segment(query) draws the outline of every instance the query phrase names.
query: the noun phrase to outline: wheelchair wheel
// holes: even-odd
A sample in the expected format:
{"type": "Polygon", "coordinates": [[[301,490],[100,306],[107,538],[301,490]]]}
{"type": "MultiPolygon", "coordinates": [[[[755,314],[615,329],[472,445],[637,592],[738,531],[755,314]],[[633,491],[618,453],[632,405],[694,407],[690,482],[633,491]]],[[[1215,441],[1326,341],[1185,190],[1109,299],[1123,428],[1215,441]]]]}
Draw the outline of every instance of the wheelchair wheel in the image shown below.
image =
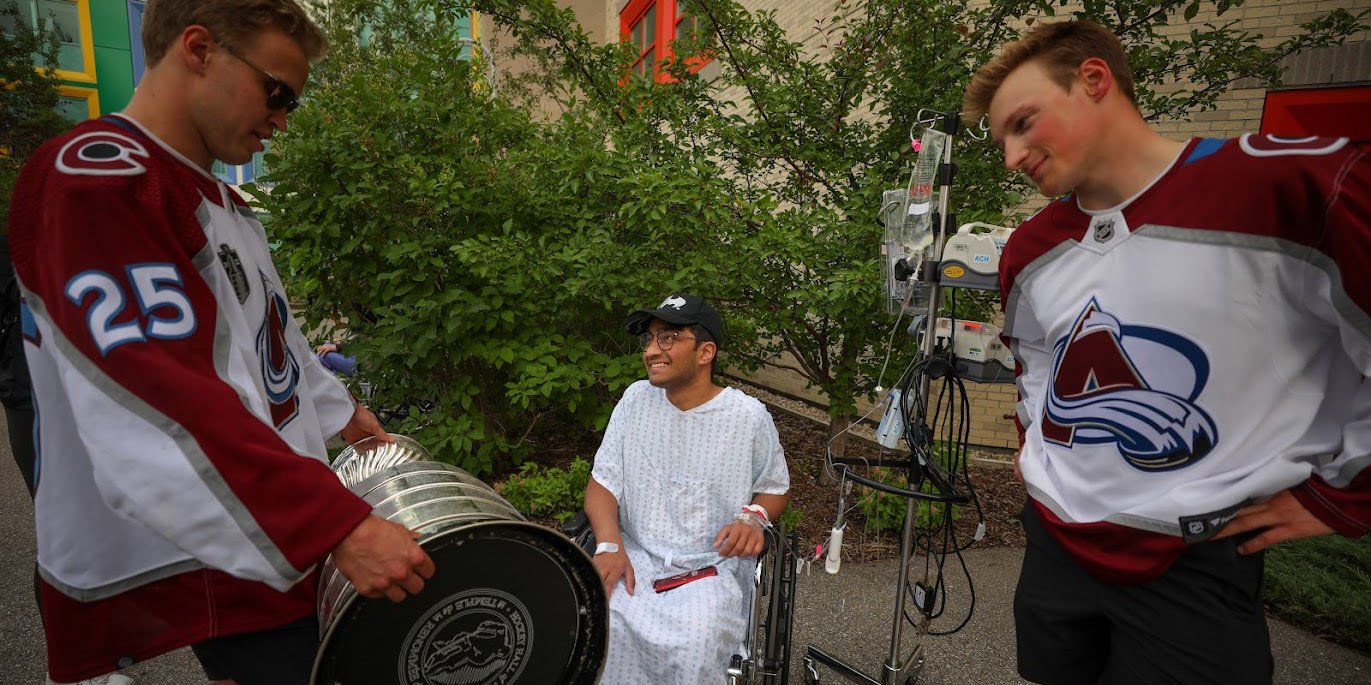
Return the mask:
{"type": "Polygon", "coordinates": [[[788,681],[793,613],[796,587],[795,548],[798,543],[795,535],[786,536],[783,527],[778,524],[768,531],[769,555],[759,563],[760,572],[757,592],[767,600],[765,613],[758,616],[753,636],[754,654],[750,655],[747,681],[771,685],[782,685],[788,681]]]}

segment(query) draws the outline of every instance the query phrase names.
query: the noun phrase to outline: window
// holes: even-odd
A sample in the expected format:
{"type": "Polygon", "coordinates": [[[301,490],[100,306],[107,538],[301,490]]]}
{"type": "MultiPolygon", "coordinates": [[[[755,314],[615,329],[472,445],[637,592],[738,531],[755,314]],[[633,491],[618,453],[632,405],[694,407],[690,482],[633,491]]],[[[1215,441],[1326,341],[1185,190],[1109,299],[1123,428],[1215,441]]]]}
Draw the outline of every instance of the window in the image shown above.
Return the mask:
{"type": "MultiPolygon", "coordinates": [[[[256,152],[248,163],[240,165],[229,165],[219,160],[214,160],[212,164],[211,173],[226,183],[233,185],[242,185],[254,182],[263,187],[269,187],[273,184],[262,179],[267,170],[264,161],[264,153],[256,152]]],[[[268,141],[267,146],[269,150],[270,143],[268,141]]]]}
{"type": "Polygon", "coordinates": [[[655,3],[648,5],[645,11],[630,28],[629,39],[636,49],[637,53],[636,61],[630,65],[630,70],[642,77],[655,72],[655,57],[657,38],[657,8],[655,3]]]}
{"type": "Polygon", "coordinates": [[[689,12],[689,0],[677,0],[677,9],[675,23],[674,37],[676,41],[694,40],[698,31],[699,22],[697,16],[689,12]]]}
{"type": "Polygon", "coordinates": [[[39,16],[43,19],[45,27],[56,33],[59,41],[58,67],[60,78],[71,81],[95,82],[94,62],[89,11],[89,0],[18,0],[19,18],[36,30],[39,16]]]}
{"type": "MultiPolygon", "coordinates": [[[[621,39],[635,47],[634,61],[629,65],[629,71],[643,78],[651,77],[662,82],[670,79],[660,72],[660,65],[674,59],[672,42],[692,39],[699,30],[699,18],[690,12],[691,0],[630,0],[620,14],[621,39]]],[[[711,60],[706,56],[690,56],[685,59],[692,72],[697,71],[711,60]]]]}
{"type": "Polygon", "coordinates": [[[59,97],[56,109],[66,120],[76,123],[100,116],[98,93],[95,89],[62,85],[57,88],[59,97]]]}
{"type": "Polygon", "coordinates": [[[128,7],[128,18],[133,81],[136,85],[140,79],[145,69],[145,55],[141,38],[141,28],[142,18],[145,11],[145,2],[138,0],[129,0],[128,7]]]}

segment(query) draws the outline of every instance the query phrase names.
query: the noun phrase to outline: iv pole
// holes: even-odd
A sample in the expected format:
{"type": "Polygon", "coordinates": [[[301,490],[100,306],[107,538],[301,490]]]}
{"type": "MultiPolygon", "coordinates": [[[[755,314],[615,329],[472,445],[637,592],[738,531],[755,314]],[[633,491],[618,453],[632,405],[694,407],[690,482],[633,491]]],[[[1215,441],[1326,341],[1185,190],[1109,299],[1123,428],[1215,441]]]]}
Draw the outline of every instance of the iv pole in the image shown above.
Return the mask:
{"type": "MultiPolygon", "coordinates": [[[[969,501],[968,496],[930,493],[895,487],[852,473],[846,466],[856,464],[914,467],[908,462],[916,458],[912,452],[908,460],[869,460],[838,458],[833,460],[841,476],[869,487],[905,497],[907,501],[900,548],[900,563],[892,623],[890,649],[878,680],[813,645],[809,646],[804,660],[806,679],[811,685],[820,682],[815,662],[828,666],[849,681],[866,685],[903,685],[916,683],[924,666],[923,644],[915,644],[907,660],[901,660],[901,644],[910,561],[913,555],[913,533],[916,526],[916,500],[961,503],[969,501]]],[[[934,236],[927,258],[917,271],[921,279],[931,284],[931,294],[926,314],[924,336],[920,344],[920,356],[932,357],[936,339],[935,325],[940,304],[939,266],[949,226],[955,231],[956,221],[948,214],[949,190],[956,170],[951,161],[953,144],[959,123],[959,112],[938,112],[929,125],[938,125],[941,132],[947,135],[936,177],[939,188],[938,208],[932,222],[934,236]]],[[[917,627],[919,634],[926,633],[929,619],[921,610],[917,627]]],[[[923,377],[920,397],[928,398],[928,378],[923,377]]],[[[907,274],[917,272],[913,265],[906,264],[902,271],[907,274]]],[[[920,407],[916,415],[924,416],[926,407],[920,407]]],[[[918,464],[918,473],[924,473],[923,464],[918,464]]],[[[920,123],[926,120],[920,110],[920,123]]]]}

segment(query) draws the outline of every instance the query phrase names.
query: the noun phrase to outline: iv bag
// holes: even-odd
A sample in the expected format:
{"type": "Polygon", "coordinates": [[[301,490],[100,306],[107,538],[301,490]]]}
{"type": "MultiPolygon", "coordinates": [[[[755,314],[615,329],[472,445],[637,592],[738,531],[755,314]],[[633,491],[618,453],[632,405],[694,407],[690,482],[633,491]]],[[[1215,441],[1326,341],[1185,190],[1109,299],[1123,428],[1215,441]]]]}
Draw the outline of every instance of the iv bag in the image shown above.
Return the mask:
{"type": "Polygon", "coordinates": [[[933,242],[935,227],[932,222],[932,189],[948,138],[946,134],[931,128],[925,130],[918,155],[906,189],[885,191],[880,217],[887,230],[882,250],[885,259],[886,287],[884,309],[887,313],[899,314],[908,310],[921,311],[929,305],[932,293],[932,284],[922,280],[922,264],[933,242]],[[897,278],[897,266],[902,259],[913,272],[906,280],[897,278]]]}

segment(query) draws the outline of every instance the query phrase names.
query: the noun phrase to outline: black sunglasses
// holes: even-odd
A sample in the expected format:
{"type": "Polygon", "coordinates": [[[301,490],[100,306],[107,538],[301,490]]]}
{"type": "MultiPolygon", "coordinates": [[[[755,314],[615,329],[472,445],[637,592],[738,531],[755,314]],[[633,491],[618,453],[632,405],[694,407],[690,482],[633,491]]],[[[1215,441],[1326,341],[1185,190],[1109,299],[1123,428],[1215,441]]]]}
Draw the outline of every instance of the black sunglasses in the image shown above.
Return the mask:
{"type": "Polygon", "coordinates": [[[258,72],[265,77],[264,86],[267,98],[266,103],[269,109],[274,111],[283,109],[288,113],[293,112],[300,104],[296,93],[293,88],[278,77],[254,63],[236,49],[227,44],[220,43],[226,52],[258,72]]]}

